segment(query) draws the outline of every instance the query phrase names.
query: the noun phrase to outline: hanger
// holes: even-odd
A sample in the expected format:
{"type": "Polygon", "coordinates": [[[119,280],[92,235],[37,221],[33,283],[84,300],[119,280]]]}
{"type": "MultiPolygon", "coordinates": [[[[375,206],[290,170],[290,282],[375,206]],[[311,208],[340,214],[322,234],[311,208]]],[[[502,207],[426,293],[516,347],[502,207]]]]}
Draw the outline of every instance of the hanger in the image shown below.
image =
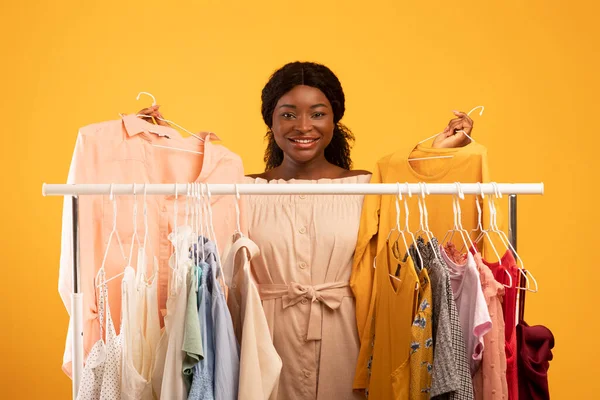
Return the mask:
{"type": "Polygon", "coordinates": [[[423,204],[425,197],[425,191],[423,187],[421,182],[419,182],[420,197],[418,197],[419,217],[419,229],[415,232],[415,236],[419,236],[420,232],[424,234],[429,242],[431,242],[432,238],[429,231],[425,226],[424,217],[427,212],[426,208],[423,204]]]}
{"type": "Polygon", "coordinates": [[[157,275],[158,273],[158,261],[156,258],[154,250],[151,241],[148,246],[149,228],[148,223],[147,200],[147,185],[148,184],[144,183],[143,206],[144,228],[143,253],[142,275],[143,281],[146,285],[150,285],[157,275]],[[149,280],[147,277],[147,259],[146,257],[148,248],[149,247],[151,251],[151,257],[153,265],[153,273],[149,280]]]}
{"type": "Polygon", "coordinates": [[[442,241],[442,246],[446,241],[447,238],[449,242],[451,242],[455,233],[458,232],[460,235],[462,240],[465,247],[469,248],[469,245],[468,245],[464,235],[464,231],[460,224],[460,216],[461,212],[460,209],[459,198],[464,200],[464,194],[459,182],[454,182],[457,187],[457,193],[453,195],[453,221],[454,225],[453,228],[448,231],[447,232],[442,241]],[[448,234],[450,236],[448,239],[448,234]]]}
{"type": "Polygon", "coordinates": [[[213,220],[213,216],[211,202],[211,194],[210,189],[208,184],[203,184],[206,185],[207,199],[207,205],[208,217],[210,228],[211,233],[212,231],[213,240],[215,244],[216,252],[217,263],[219,267],[218,272],[217,278],[219,278],[224,288],[228,287],[227,286],[225,281],[224,272],[222,269],[222,266],[220,256],[218,249],[217,237],[214,229],[213,220]]]}
{"type": "MultiPolygon", "coordinates": [[[[402,195],[400,185],[397,181],[398,193],[395,197],[396,221],[395,227],[390,230],[386,239],[386,242],[389,246],[389,241],[391,236],[394,231],[398,232],[402,238],[407,252],[410,251],[404,235],[401,229],[400,224],[400,208],[399,199],[402,195]]],[[[396,276],[388,272],[388,276],[400,282],[402,280],[396,276]]],[[[376,269],[376,261],[377,255],[375,255],[373,263],[373,268],[376,269]]],[[[397,239],[396,241],[393,243],[397,243],[397,239]]]]}
{"type": "MultiPolygon", "coordinates": [[[[482,231],[476,241],[477,243],[481,241],[485,235],[483,234],[490,231],[496,233],[500,239],[504,247],[508,250],[512,247],[507,237],[503,233],[497,226],[497,214],[494,202],[492,195],[489,195],[488,204],[490,215],[489,229],[482,231]]],[[[520,273],[525,279],[527,288],[523,288],[518,286],[513,286],[514,288],[524,290],[528,290],[529,285],[529,281],[526,275],[517,267],[520,273]]],[[[492,183],[494,190],[494,194],[496,198],[501,198],[501,193],[497,190],[497,186],[492,183]]],[[[509,272],[506,268],[504,268],[506,272],[510,277],[510,283],[512,283],[512,277],[509,272]]],[[[492,243],[491,237],[487,234],[488,240],[492,243]]],[[[501,266],[501,257],[499,262],[501,266]]],[[[520,261],[520,257],[516,259],[520,261]]]]}
{"type": "Polygon", "coordinates": [[[457,213],[457,221],[459,229],[463,232],[468,240],[468,243],[472,246],[469,248],[473,248],[476,253],[479,253],[479,251],[473,243],[471,239],[468,231],[463,227],[462,222],[462,213],[459,199],[464,200],[465,196],[462,190],[462,186],[459,182],[455,182],[456,187],[459,194],[454,200],[456,201],[457,213]]]}
{"type": "MultiPolygon", "coordinates": [[[[194,137],[203,142],[205,141],[203,138],[196,134],[169,120],[163,118],[157,117],[152,117],[154,118],[167,123],[173,125],[189,134],[194,137]]],[[[157,104],[155,97],[151,94],[143,91],[138,93],[136,100],[139,100],[142,94],[146,95],[151,97],[153,102],[151,106],[156,106],[157,104]]],[[[145,117],[149,117],[147,116],[142,116],[145,117]]]]}
{"type": "MultiPolygon", "coordinates": [[[[482,220],[482,211],[478,201],[476,198],[476,204],[478,215],[478,226],[470,232],[476,232],[479,230],[481,231],[480,235],[483,235],[480,237],[487,237],[489,243],[497,259],[500,266],[502,266],[502,259],[493,243],[489,234],[487,230],[483,229],[482,220]]],[[[509,285],[503,284],[504,287],[509,288],[513,287],[513,283],[512,276],[506,268],[502,267],[509,280],[509,285]]],[[[482,199],[486,198],[485,197],[481,183],[478,182],[477,184],[480,190],[482,199]]],[[[475,244],[479,243],[476,239],[475,244]]],[[[475,249],[477,247],[474,245],[475,249]]]]}
{"type": "MultiPolygon", "coordinates": [[[[452,155],[448,155],[444,156],[421,157],[417,158],[409,158],[408,161],[417,161],[422,160],[451,158],[455,157],[452,155]]],[[[476,110],[480,108],[481,110],[479,114],[481,116],[484,110],[484,106],[476,106],[467,113],[468,116],[476,110]]],[[[429,140],[438,136],[444,132],[440,132],[421,141],[417,143],[417,145],[421,144],[429,140]]],[[[472,142],[476,142],[471,136],[467,135],[464,130],[460,130],[455,133],[461,132],[472,142]]]]}
{"type": "MultiPolygon", "coordinates": [[[[415,247],[415,249],[419,259],[421,268],[425,268],[425,264],[420,251],[418,248],[418,244],[414,235],[409,228],[409,209],[406,198],[404,198],[405,218],[405,225],[403,231],[411,236],[415,247]]],[[[412,198],[412,193],[408,182],[405,182],[407,193],[409,198],[412,198]]]]}
{"type": "Polygon", "coordinates": [[[137,219],[138,207],[137,200],[136,185],[134,182],[133,187],[133,196],[134,200],[133,211],[133,235],[132,233],[130,252],[128,257],[130,266],[133,258],[133,251],[135,243],[137,242],[138,250],[141,246],[141,244],[137,230],[137,219]]]}
{"type": "MultiPolygon", "coordinates": [[[[506,240],[507,248],[511,250],[520,264],[522,268],[518,268],[521,275],[525,279],[526,283],[526,287],[525,288],[518,286],[516,286],[517,289],[524,290],[535,293],[538,291],[538,286],[537,281],[533,275],[527,270],[525,270],[523,261],[514,248],[504,231],[500,230],[497,225],[497,215],[495,205],[492,200],[489,204],[492,204],[493,210],[493,230],[498,233],[498,235],[506,240]],[[534,282],[535,289],[530,289],[528,274],[534,282]]],[[[503,197],[496,182],[491,182],[494,189],[494,194],[496,199],[503,197]]]]}
{"type": "Polygon", "coordinates": [[[234,184],[235,190],[235,197],[236,197],[235,201],[236,223],[236,230],[234,233],[239,235],[244,236],[241,229],[241,225],[240,220],[241,220],[240,213],[240,207],[239,203],[241,198],[239,192],[238,187],[238,183],[234,184]]]}
{"type": "MultiPolygon", "coordinates": [[[[113,192],[113,183],[110,184],[109,199],[111,200],[113,208],[113,224],[112,229],[109,236],[102,263],[96,278],[100,275],[100,271],[105,271],[105,265],[112,240],[113,236],[116,236],[124,261],[128,263],[128,259],[125,255],[123,248],[117,229],[117,206],[116,197],[113,192]]],[[[108,279],[104,279],[104,281],[96,286],[97,289],[105,285],[109,282],[123,275],[124,271],[108,279]]]]}
{"type": "Polygon", "coordinates": [[[395,228],[392,228],[388,234],[386,241],[388,243],[391,236],[391,234],[395,231],[399,233],[398,237],[394,242],[395,245],[401,237],[403,240],[407,254],[409,251],[409,247],[405,236],[403,231],[401,227],[400,220],[401,213],[400,208],[400,202],[403,198],[401,192],[400,183],[397,182],[398,193],[395,198],[396,216],[396,223],[395,228]]]}
{"type": "MultiPolygon", "coordinates": [[[[178,151],[201,155],[204,152],[200,152],[181,148],[169,146],[160,145],[152,143],[150,144],[154,147],[173,150],[178,151]]],[[[195,137],[204,142],[204,139],[197,135],[192,133],[179,125],[169,120],[164,119],[159,117],[151,117],[168,123],[173,125],[181,129],[195,137]]],[[[153,101],[152,106],[156,106],[156,101],[155,97],[151,94],[147,92],[139,92],[135,100],[139,100],[141,95],[143,94],[151,97],[153,101]]],[[[148,115],[136,114],[137,117],[148,118],[148,115]]]]}
{"type": "Polygon", "coordinates": [[[422,182],[419,182],[420,193],[420,197],[418,197],[418,202],[420,218],[420,228],[415,234],[417,237],[421,232],[426,235],[429,244],[433,252],[434,258],[438,258],[436,249],[434,247],[432,240],[434,236],[433,232],[429,229],[428,220],[428,214],[427,207],[425,201],[425,190],[428,196],[430,193],[426,183],[422,182]]]}
{"type": "MultiPolygon", "coordinates": [[[[133,211],[133,232],[132,236],[131,241],[130,251],[128,259],[128,266],[133,266],[131,265],[133,258],[133,253],[135,245],[137,242],[138,252],[142,249],[142,244],[139,238],[137,226],[138,205],[137,198],[137,190],[135,182],[133,185],[133,196],[134,200],[133,211]]],[[[138,291],[141,289],[139,285],[141,278],[141,271],[138,269],[136,272],[136,286],[138,291]]],[[[138,257],[138,264],[139,262],[139,255],[138,257]]]]}
{"type": "MultiPolygon", "coordinates": [[[[200,235],[204,238],[210,240],[210,229],[208,226],[208,213],[206,210],[206,196],[204,193],[204,186],[201,181],[195,184],[198,186],[198,191],[199,195],[198,200],[199,200],[198,205],[200,211],[198,217],[199,218],[198,222],[200,225],[200,235]]],[[[205,243],[203,239],[202,244],[202,260],[206,259],[206,254],[205,243]]]]}
{"type": "Polygon", "coordinates": [[[193,183],[195,197],[194,195],[195,203],[194,202],[195,211],[195,230],[196,234],[193,236],[196,238],[197,248],[197,256],[200,261],[204,262],[205,258],[204,233],[204,229],[202,223],[200,189],[199,183],[193,183]]]}

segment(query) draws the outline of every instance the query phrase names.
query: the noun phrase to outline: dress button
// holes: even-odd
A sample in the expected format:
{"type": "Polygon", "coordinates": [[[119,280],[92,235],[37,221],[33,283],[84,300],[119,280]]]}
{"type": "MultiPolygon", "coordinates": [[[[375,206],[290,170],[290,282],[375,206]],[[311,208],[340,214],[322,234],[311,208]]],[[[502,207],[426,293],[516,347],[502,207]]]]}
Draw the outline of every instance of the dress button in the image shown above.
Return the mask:
{"type": "Polygon", "coordinates": [[[307,264],[305,262],[301,262],[300,261],[299,266],[301,269],[305,269],[307,268],[307,264]]]}
{"type": "Polygon", "coordinates": [[[306,233],[306,229],[305,227],[301,227],[299,230],[300,235],[301,234],[305,234],[306,233]]]}
{"type": "Polygon", "coordinates": [[[305,370],[304,375],[306,378],[310,378],[312,374],[311,373],[310,371],[306,371],[305,370]]]}
{"type": "Polygon", "coordinates": [[[162,210],[163,212],[167,212],[167,207],[165,206],[163,206],[162,210]]]}
{"type": "Polygon", "coordinates": [[[302,199],[306,199],[306,195],[302,194],[298,196],[300,197],[298,198],[302,199]]]}
{"type": "Polygon", "coordinates": [[[496,394],[496,390],[494,389],[492,389],[492,394],[496,394]]]}
{"type": "Polygon", "coordinates": [[[308,299],[305,298],[301,300],[301,303],[305,305],[308,304],[308,299]]]}
{"type": "Polygon", "coordinates": [[[492,364],[489,366],[493,369],[495,366],[496,365],[492,364]]]}

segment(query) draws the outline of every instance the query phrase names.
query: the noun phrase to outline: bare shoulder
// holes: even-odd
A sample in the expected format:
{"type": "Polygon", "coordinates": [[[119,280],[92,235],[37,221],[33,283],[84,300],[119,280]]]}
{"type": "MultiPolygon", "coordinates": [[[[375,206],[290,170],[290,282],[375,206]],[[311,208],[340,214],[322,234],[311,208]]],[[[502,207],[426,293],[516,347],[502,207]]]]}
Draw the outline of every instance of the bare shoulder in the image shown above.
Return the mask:
{"type": "Polygon", "coordinates": [[[371,175],[371,172],[366,170],[346,170],[342,177],[346,178],[347,177],[353,177],[363,175],[371,175]]]}
{"type": "Polygon", "coordinates": [[[253,178],[263,178],[264,180],[265,173],[260,173],[256,174],[250,174],[246,175],[246,177],[253,178]]]}
{"type": "Polygon", "coordinates": [[[260,173],[250,174],[246,175],[247,177],[255,179],[258,178],[262,179],[269,180],[273,179],[273,175],[272,171],[267,171],[260,173]]]}

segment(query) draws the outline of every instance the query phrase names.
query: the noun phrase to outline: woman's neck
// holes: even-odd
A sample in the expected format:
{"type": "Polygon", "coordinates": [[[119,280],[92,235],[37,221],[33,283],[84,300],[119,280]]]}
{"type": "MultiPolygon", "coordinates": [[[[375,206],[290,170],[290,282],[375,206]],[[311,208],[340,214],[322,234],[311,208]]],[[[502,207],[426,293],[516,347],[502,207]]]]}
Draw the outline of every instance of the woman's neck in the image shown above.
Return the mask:
{"type": "Polygon", "coordinates": [[[327,161],[324,157],[305,163],[298,163],[291,159],[284,156],[284,159],[281,165],[269,171],[272,179],[281,179],[288,180],[292,179],[315,180],[325,178],[338,178],[344,171],[343,169],[327,161]]]}

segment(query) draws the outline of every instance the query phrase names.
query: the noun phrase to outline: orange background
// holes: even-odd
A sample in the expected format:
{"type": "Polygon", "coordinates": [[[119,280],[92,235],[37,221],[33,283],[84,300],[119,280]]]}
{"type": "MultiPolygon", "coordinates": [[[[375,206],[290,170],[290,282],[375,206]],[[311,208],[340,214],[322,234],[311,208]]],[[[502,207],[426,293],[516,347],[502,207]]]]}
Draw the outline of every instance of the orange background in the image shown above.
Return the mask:
{"type": "Polygon", "coordinates": [[[4,0],[0,6],[2,144],[0,148],[2,204],[0,306],[2,313],[0,349],[0,397],[9,399],[69,398],[71,385],[60,369],[68,319],[57,292],[61,205],[60,198],[41,198],[41,182],[65,182],[78,127],[91,123],[116,118],[119,112],[134,112],[150,103],[134,99],[141,90],[153,92],[167,117],[192,130],[215,130],[228,147],[242,156],[248,173],[261,172],[264,128],[260,115],[260,92],[271,71],[291,60],[314,60],[328,65],[339,75],[347,95],[346,123],[356,133],[357,143],[353,155],[356,168],[372,169],[376,159],[393,150],[441,131],[456,109],[467,111],[479,104],[487,106],[483,117],[475,117],[474,137],[489,148],[492,177],[499,182],[546,182],[546,195],[519,198],[519,251],[540,284],[540,292],[527,296],[527,322],[547,325],[555,334],[556,346],[549,374],[553,399],[583,399],[600,391],[595,364],[600,356],[596,340],[600,325],[594,308],[598,303],[598,274],[596,266],[597,227],[600,222],[596,198],[599,166],[595,141],[600,88],[598,5],[593,1],[431,1],[427,2],[373,1],[183,1],[171,4],[156,1],[40,2],[4,0]]]}

